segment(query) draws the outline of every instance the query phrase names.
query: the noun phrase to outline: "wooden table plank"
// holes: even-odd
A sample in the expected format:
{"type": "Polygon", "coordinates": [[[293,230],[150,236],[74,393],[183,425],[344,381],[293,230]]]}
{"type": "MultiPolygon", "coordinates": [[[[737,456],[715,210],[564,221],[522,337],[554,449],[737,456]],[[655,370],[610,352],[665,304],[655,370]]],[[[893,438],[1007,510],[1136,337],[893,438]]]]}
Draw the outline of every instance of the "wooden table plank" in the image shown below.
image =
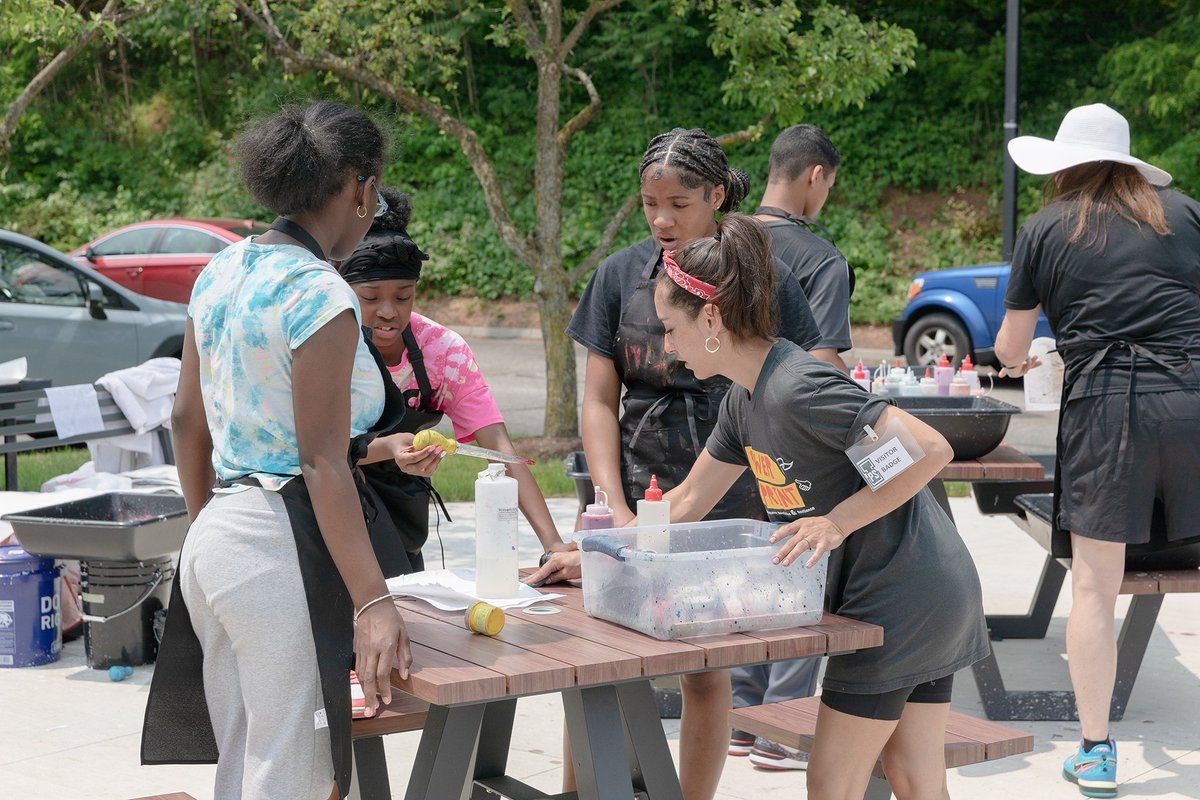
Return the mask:
{"type": "Polygon", "coordinates": [[[828,653],[828,641],[825,633],[807,628],[789,628],[785,629],[769,630],[747,632],[745,635],[758,639],[766,643],[768,649],[767,660],[776,661],[824,654],[828,653]]]}
{"type": "Polygon", "coordinates": [[[706,652],[704,648],[676,640],[658,640],[614,623],[591,617],[586,612],[555,601],[563,611],[554,615],[536,617],[534,621],[538,624],[559,630],[581,639],[598,643],[636,656],[642,660],[642,676],[660,676],[702,670],[706,665],[706,652]]]}
{"type": "Polygon", "coordinates": [[[1146,594],[1159,594],[1159,574],[1152,572],[1125,572],[1119,593],[1135,595],[1146,594]]]}
{"type": "MultiPolygon", "coordinates": [[[[469,631],[460,623],[456,625],[417,614],[409,613],[404,620],[410,640],[505,676],[508,695],[519,695],[560,690],[575,686],[575,670],[570,665],[469,631]]],[[[427,699],[419,692],[414,692],[418,696],[427,699]]]]}
{"type": "Polygon", "coordinates": [[[1045,477],[1045,470],[1042,464],[1008,445],[1002,443],[997,449],[977,459],[951,462],[937,474],[937,479],[976,482],[1014,480],[1037,480],[1045,477]]]}
{"type": "MultiPolygon", "coordinates": [[[[512,609],[506,612],[505,626],[494,639],[571,665],[575,670],[576,685],[602,685],[636,678],[641,675],[642,663],[640,657],[588,640],[583,640],[566,632],[537,624],[535,616],[523,614],[521,609],[512,609]]],[[[451,624],[463,625],[464,613],[459,611],[441,611],[421,601],[399,600],[397,604],[406,618],[414,614],[430,617],[451,624]]]]}
{"type": "Polygon", "coordinates": [[[401,679],[397,670],[391,672],[392,685],[430,703],[445,705],[501,698],[507,694],[507,683],[504,676],[493,671],[416,642],[411,642],[411,649],[414,661],[408,679],[401,679]]]}
{"type": "Polygon", "coordinates": [[[358,738],[386,735],[393,733],[423,729],[427,715],[429,703],[401,690],[393,689],[392,703],[380,707],[374,717],[352,719],[352,738],[358,738]]]}
{"type": "Polygon", "coordinates": [[[743,634],[719,634],[708,636],[686,637],[677,640],[702,648],[705,652],[706,666],[714,669],[768,661],[768,642],[743,634]]]}
{"type": "Polygon", "coordinates": [[[1196,569],[1188,570],[1166,570],[1153,573],[1159,582],[1158,591],[1162,593],[1200,592],[1200,570],[1196,569]]]}
{"type": "Polygon", "coordinates": [[[835,653],[881,646],[884,641],[885,632],[880,626],[832,614],[826,613],[818,625],[809,626],[809,630],[820,632],[828,636],[828,653],[835,653]]]}
{"type": "Polygon", "coordinates": [[[1011,726],[960,714],[951,716],[947,728],[947,735],[953,734],[960,737],[974,740],[983,744],[986,751],[981,760],[992,760],[1033,751],[1034,739],[1032,734],[1011,726]]]}

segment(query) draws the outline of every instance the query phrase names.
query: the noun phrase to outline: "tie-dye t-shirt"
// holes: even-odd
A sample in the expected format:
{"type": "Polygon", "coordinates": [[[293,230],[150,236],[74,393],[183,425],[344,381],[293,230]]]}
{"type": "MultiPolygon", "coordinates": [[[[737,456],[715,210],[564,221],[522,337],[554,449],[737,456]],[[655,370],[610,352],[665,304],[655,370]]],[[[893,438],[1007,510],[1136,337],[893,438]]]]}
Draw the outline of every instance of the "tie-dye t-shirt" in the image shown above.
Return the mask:
{"type": "MultiPolygon", "coordinates": [[[[189,307],[199,356],[201,389],[213,445],[213,465],[219,478],[230,480],[246,476],[256,476],[265,488],[276,490],[301,471],[293,408],[292,352],[339,314],[349,309],[362,324],[357,297],[332,266],[313,257],[306,249],[291,245],[261,245],[248,238],[216,254],[197,279],[189,307]]],[[[383,380],[375,361],[360,336],[351,380],[351,436],[363,433],[378,420],[383,408],[383,380]]]]}
{"type": "MultiPolygon", "coordinates": [[[[453,423],[455,436],[459,441],[470,442],[479,428],[504,421],[489,387],[482,375],[467,342],[456,332],[416,313],[412,313],[410,325],[422,355],[433,393],[432,407],[445,413],[453,423]]],[[[418,388],[406,350],[399,364],[389,367],[395,384],[403,390],[418,388]]]]}

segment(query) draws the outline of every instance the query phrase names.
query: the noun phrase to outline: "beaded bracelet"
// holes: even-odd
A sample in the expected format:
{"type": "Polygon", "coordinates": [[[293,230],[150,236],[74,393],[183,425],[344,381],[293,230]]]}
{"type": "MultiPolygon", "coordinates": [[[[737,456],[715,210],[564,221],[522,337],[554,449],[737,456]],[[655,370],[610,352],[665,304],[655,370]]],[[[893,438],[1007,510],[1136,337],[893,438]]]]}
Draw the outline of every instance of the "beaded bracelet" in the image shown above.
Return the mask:
{"type": "Polygon", "coordinates": [[[392,599],[392,595],[389,593],[370,600],[354,613],[353,621],[356,623],[361,615],[368,609],[373,606],[386,600],[392,599]]]}

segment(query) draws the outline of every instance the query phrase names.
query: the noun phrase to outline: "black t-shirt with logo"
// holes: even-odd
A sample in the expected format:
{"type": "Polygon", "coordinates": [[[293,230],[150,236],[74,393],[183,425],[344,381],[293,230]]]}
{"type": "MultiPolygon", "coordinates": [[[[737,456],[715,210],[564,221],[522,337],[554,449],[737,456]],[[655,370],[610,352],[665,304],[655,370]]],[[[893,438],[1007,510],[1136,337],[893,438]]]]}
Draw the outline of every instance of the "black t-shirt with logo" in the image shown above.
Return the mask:
{"type": "MultiPolygon", "coordinates": [[[[862,694],[886,692],[943,677],[986,657],[989,648],[976,566],[952,523],[926,487],[896,510],[854,532],[831,555],[827,588],[828,610],[884,627],[884,645],[830,659],[824,684],[828,689],[862,694]]],[[[785,523],[803,517],[824,515],[866,485],[845,452],[863,436],[863,426],[875,424],[889,401],[865,392],[838,368],[814,358],[790,342],[778,341],[766,359],[753,393],[735,384],[725,397],[716,429],[705,446],[714,459],[751,468],[770,521],[785,523]]],[[[784,569],[803,569],[801,562],[784,569]]]]}
{"type": "MultiPolygon", "coordinates": [[[[1200,388],[1200,204],[1176,191],[1161,189],[1159,193],[1171,233],[1162,236],[1149,227],[1115,215],[1108,219],[1102,248],[1088,245],[1093,233],[1088,230],[1075,245],[1068,242],[1077,220],[1074,204],[1054,201],[1030,218],[1018,233],[1005,303],[1008,309],[1027,310],[1041,305],[1064,353],[1068,381],[1075,382],[1099,342],[1136,342],[1161,355],[1176,371],[1172,373],[1144,358],[1137,359],[1135,392],[1200,388]],[[1190,354],[1196,360],[1189,365],[1181,353],[1190,354]]],[[[1105,368],[1096,371],[1074,388],[1073,397],[1126,392],[1130,379],[1128,350],[1114,350],[1104,362],[1105,368]]]]}

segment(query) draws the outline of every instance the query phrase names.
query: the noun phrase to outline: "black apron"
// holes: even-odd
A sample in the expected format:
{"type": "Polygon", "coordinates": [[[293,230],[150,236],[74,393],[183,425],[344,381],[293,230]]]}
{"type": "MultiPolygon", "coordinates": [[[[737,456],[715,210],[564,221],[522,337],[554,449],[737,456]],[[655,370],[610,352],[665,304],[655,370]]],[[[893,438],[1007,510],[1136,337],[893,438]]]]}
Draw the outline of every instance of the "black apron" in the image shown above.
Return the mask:
{"type": "MultiPolygon", "coordinates": [[[[349,792],[352,766],[350,671],[353,667],[353,624],[354,604],[321,535],[303,476],[295,476],[280,491],[292,528],[305,591],[329,732],[335,780],[342,798],[349,792]]],[[[173,583],[168,613],[145,711],[141,745],[141,764],[216,763],[219,756],[205,697],[203,679],[203,653],[177,580],[173,583]]],[[[406,411],[403,395],[393,383],[383,358],[368,339],[367,344],[384,381],[385,401],[382,415],[369,432],[351,439],[348,456],[373,548],[379,557],[399,559],[392,543],[401,540],[389,514],[379,512],[383,504],[356,467],[374,438],[401,430],[406,411]]],[[[277,220],[273,227],[305,243],[313,253],[324,260],[319,247],[303,229],[288,220],[277,220]]],[[[255,479],[243,479],[236,482],[257,485],[255,479]]]]}
{"type": "MultiPolygon", "coordinates": [[[[1178,373],[1192,365],[1191,354],[1171,346],[1162,346],[1151,343],[1099,340],[1089,340],[1056,348],[1065,362],[1081,362],[1079,369],[1069,368],[1064,370],[1064,381],[1060,399],[1059,423],[1056,435],[1056,450],[1053,499],[1051,555],[1057,558],[1070,558],[1072,554],[1070,532],[1059,525],[1062,490],[1062,458],[1063,448],[1062,417],[1066,414],[1076,385],[1082,385],[1089,376],[1100,371],[1128,369],[1128,383],[1126,391],[1121,436],[1118,445],[1119,470],[1135,469],[1128,451],[1130,422],[1136,395],[1135,387],[1138,358],[1143,359],[1170,373],[1178,373]],[[1114,363],[1113,356],[1127,355],[1127,363],[1114,363]],[[1169,363],[1167,359],[1180,359],[1182,366],[1169,363]]],[[[1127,549],[1143,549],[1146,545],[1128,545],[1127,549]]],[[[1110,478],[1119,484],[1121,476],[1115,475],[1110,478]]]]}
{"type": "MultiPolygon", "coordinates": [[[[621,479],[626,502],[632,510],[643,496],[653,473],[664,492],[680,484],[688,474],[716,425],[720,404],[731,383],[725,378],[698,379],[663,348],[665,329],[657,315],[653,302],[654,278],[661,263],[661,249],[656,247],[643,269],[637,286],[627,301],[614,338],[614,365],[626,389],[620,421],[621,443],[621,479]]],[[[708,519],[765,518],[753,476],[747,471],[709,513],[708,519]]]]}
{"type": "MultiPolygon", "coordinates": [[[[835,248],[837,248],[836,241],[827,227],[816,219],[805,215],[794,215],[781,208],[768,206],[761,206],[754,212],[755,216],[763,214],[779,217],[795,224],[805,227],[810,230],[814,229],[835,248]]],[[[853,295],[856,283],[856,278],[853,266],[846,260],[848,270],[849,290],[848,297],[853,295]]]]}
{"type": "MultiPolygon", "coordinates": [[[[399,534],[396,546],[404,551],[404,558],[393,552],[387,562],[380,560],[386,578],[401,572],[389,573],[393,566],[408,562],[416,572],[423,569],[422,549],[428,537],[430,497],[434,497],[447,522],[451,520],[444,503],[428,478],[406,474],[391,460],[364,465],[360,468],[367,482],[391,517],[399,534]]],[[[424,362],[423,355],[409,324],[402,333],[408,357],[419,388],[402,391],[405,408],[404,421],[397,430],[412,433],[434,427],[443,419],[444,413],[433,408],[433,391],[424,362]]],[[[394,385],[389,372],[385,367],[388,383],[394,385]]]]}

